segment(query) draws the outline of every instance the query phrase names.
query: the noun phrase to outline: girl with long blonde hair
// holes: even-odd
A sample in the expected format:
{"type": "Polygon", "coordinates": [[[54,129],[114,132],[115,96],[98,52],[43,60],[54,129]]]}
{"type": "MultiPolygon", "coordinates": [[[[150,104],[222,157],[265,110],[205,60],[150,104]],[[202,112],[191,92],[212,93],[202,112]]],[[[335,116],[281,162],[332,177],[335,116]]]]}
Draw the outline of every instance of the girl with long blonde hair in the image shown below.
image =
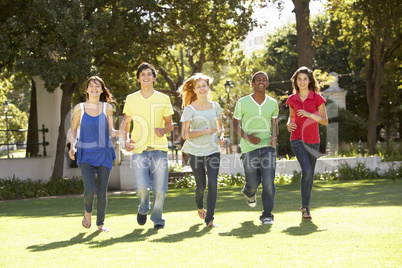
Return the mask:
{"type": "Polygon", "coordinates": [[[207,226],[213,228],[218,226],[214,222],[214,213],[217,196],[217,179],[219,171],[220,159],[220,146],[225,143],[221,114],[223,110],[218,103],[209,100],[210,86],[212,82],[212,78],[202,73],[197,73],[186,80],[179,90],[183,100],[183,106],[184,110],[181,117],[182,127],[182,136],[185,141],[181,151],[189,155],[190,165],[193,171],[196,182],[195,197],[199,217],[204,220],[207,226]],[[206,187],[206,177],[208,177],[207,212],[204,208],[204,194],[206,187]]]}

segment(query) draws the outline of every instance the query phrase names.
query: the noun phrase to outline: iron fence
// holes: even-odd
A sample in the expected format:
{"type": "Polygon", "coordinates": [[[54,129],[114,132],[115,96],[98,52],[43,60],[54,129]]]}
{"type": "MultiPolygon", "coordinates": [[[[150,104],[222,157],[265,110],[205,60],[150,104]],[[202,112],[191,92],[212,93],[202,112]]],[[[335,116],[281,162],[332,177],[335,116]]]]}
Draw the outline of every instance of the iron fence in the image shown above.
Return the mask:
{"type": "MultiPolygon", "coordinates": [[[[42,142],[40,143],[26,143],[26,145],[42,145],[43,147],[43,156],[47,156],[46,150],[46,146],[50,145],[48,144],[50,143],[46,141],[45,132],[46,134],[49,130],[44,126],[46,125],[42,124],[42,129],[14,129],[0,130],[0,131],[9,132],[24,132],[31,131],[42,132],[42,142]]],[[[8,157],[9,155],[9,147],[13,145],[14,145],[14,143],[12,144],[9,143],[8,134],[7,136],[7,143],[1,144],[0,145],[1,146],[6,145],[7,147],[8,157]]]]}

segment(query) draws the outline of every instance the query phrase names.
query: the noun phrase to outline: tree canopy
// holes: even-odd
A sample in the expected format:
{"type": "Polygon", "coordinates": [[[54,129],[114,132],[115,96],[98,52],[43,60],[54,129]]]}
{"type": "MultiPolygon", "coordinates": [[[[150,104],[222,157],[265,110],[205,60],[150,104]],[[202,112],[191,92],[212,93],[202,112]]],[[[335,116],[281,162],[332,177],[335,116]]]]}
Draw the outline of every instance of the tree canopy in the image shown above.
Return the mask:
{"type": "Polygon", "coordinates": [[[368,129],[367,140],[369,153],[373,154],[377,152],[378,120],[382,91],[384,82],[383,79],[385,69],[392,66],[400,68],[394,64],[389,64],[402,57],[402,16],[402,6],[399,1],[391,0],[336,0],[330,1],[332,14],[333,14],[332,21],[336,33],[340,34],[339,38],[350,42],[351,46],[349,57],[354,64],[363,55],[364,76],[366,91],[366,98],[369,110],[368,129]]]}
{"type": "MultiPolygon", "coordinates": [[[[94,0],[81,1],[15,0],[17,1],[2,1],[0,10],[2,10],[0,39],[3,52],[0,57],[0,67],[13,66],[28,76],[39,75],[45,82],[46,87],[50,92],[59,86],[62,90],[61,119],[66,118],[70,109],[72,96],[90,75],[97,74],[104,78],[107,82],[109,78],[123,79],[143,61],[150,61],[162,70],[163,66],[153,62],[166,55],[172,48],[185,46],[193,72],[200,71],[204,62],[209,59],[218,64],[224,58],[221,54],[226,44],[245,35],[253,25],[251,6],[240,0],[223,0],[215,1],[209,0],[191,1],[141,0],[137,1],[117,0],[98,1],[94,0]]],[[[62,123],[59,128],[55,163],[52,178],[62,177],[66,136],[67,131],[62,123]]],[[[131,82],[119,82],[128,88],[136,83],[134,78],[131,82]]],[[[183,77],[177,82],[181,83],[183,77]]]]}

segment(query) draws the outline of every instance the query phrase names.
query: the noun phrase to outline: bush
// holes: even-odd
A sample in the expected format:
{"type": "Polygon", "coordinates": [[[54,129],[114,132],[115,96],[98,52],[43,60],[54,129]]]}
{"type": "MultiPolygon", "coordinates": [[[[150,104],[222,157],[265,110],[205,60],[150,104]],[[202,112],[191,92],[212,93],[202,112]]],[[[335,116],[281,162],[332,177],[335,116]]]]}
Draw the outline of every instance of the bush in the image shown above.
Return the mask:
{"type": "Polygon", "coordinates": [[[377,169],[373,171],[367,168],[361,163],[358,162],[356,167],[355,168],[351,168],[349,164],[343,163],[345,164],[340,164],[337,171],[339,176],[338,179],[341,180],[356,180],[373,179],[377,179],[381,177],[380,173],[379,175],[379,170],[377,169]]]}
{"type": "Polygon", "coordinates": [[[234,175],[230,174],[219,174],[218,179],[218,186],[237,185],[243,185],[245,182],[245,178],[243,175],[239,174],[234,175]]]}
{"type": "MultiPolygon", "coordinates": [[[[356,115],[351,112],[351,111],[343,109],[338,109],[338,117],[329,118],[329,123],[338,123],[338,143],[346,143],[357,142],[366,140],[367,132],[367,120],[356,115]]],[[[282,156],[287,155],[294,156],[293,152],[290,145],[290,134],[287,129],[286,124],[288,119],[289,113],[289,109],[285,109],[284,111],[281,111],[281,115],[278,120],[279,128],[279,133],[277,150],[278,156],[282,156]]],[[[326,154],[327,138],[327,126],[319,124],[320,146],[319,153],[326,154]]]]}
{"type": "Polygon", "coordinates": [[[50,182],[45,182],[38,180],[33,180],[29,179],[22,181],[14,177],[12,178],[4,179],[0,179],[0,200],[11,200],[18,199],[35,198],[42,197],[63,195],[82,194],[84,190],[83,182],[80,177],[73,177],[72,179],[64,178],[48,181],[50,182]]]}
{"type": "Polygon", "coordinates": [[[367,137],[367,120],[356,115],[351,112],[351,111],[343,109],[339,109],[339,115],[336,121],[339,122],[339,142],[352,142],[365,141],[367,137]]]}
{"type": "MultiPolygon", "coordinates": [[[[82,179],[79,177],[73,177],[72,179],[64,178],[47,182],[29,180],[21,181],[15,177],[7,179],[0,179],[0,200],[9,200],[40,197],[64,195],[82,194],[84,190],[82,179]]],[[[391,179],[393,180],[402,178],[402,165],[395,169],[391,169],[382,173],[377,169],[373,171],[367,168],[361,163],[357,163],[357,166],[352,168],[349,164],[342,164],[334,171],[326,171],[322,174],[315,173],[314,180],[328,181],[337,180],[360,180],[391,179]]],[[[239,174],[234,175],[230,174],[219,174],[218,179],[218,186],[222,187],[232,185],[244,185],[246,176],[239,174]]],[[[182,177],[174,180],[169,185],[169,189],[192,188],[196,187],[195,179],[192,174],[187,173],[182,177]]],[[[276,174],[275,183],[288,183],[300,181],[301,177],[301,172],[294,171],[293,175],[283,174],[276,174]]]]}
{"type": "Polygon", "coordinates": [[[190,188],[195,188],[196,185],[194,175],[190,174],[185,174],[184,176],[180,178],[175,180],[170,184],[167,186],[171,189],[190,188]]]}
{"type": "Polygon", "coordinates": [[[278,138],[277,153],[278,157],[282,157],[287,155],[291,156],[295,156],[294,155],[293,151],[290,145],[290,133],[287,129],[286,123],[287,124],[289,109],[285,109],[285,111],[280,111],[281,115],[278,120],[279,134],[278,138]]]}
{"type": "Polygon", "coordinates": [[[388,161],[402,161],[402,144],[399,142],[390,141],[389,143],[384,146],[380,144],[379,144],[378,148],[379,154],[382,158],[383,160],[388,161]]]}
{"type": "Polygon", "coordinates": [[[387,171],[382,174],[383,177],[386,178],[394,180],[397,179],[401,179],[402,177],[402,165],[399,166],[399,167],[395,169],[391,169],[387,171]]]}
{"type": "Polygon", "coordinates": [[[173,163],[169,164],[169,166],[168,171],[171,172],[182,172],[183,170],[183,165],[176,163],[173,163]]]}

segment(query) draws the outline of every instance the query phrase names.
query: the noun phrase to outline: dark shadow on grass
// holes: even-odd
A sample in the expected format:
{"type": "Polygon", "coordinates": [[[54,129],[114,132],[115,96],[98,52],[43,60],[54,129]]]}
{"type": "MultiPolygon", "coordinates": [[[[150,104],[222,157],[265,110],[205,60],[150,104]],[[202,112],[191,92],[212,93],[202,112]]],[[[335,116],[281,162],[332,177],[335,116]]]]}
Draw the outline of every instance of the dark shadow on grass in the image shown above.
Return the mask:
{"type": "Polygon", "coordinates": [[[230,232],[226,233],[221,233],[218,235],[225,236],[235,236],[241,239],[248,238],[250,238],[256,235],[260,234],[264,234],[269,232],[272,226],[273,225],[262,225],[264,224],[259,225],[255,225],[253,221],[247,221],[242,223],[241,222],[241,227],[236,229],[232,229],[230,232]]]}
{"type": "Polygon", "coordinates": [[[115,238],[111,237],[109,240],[101,241],[94,241],[90,243],[92,249],[93,248],[98,248],[110,246],[120,243],[132,243],[145,241],[147,238],[157,233],[157,229],[151,228],[153,229],[148,229],[144,234],[140,234],[143,232],[143,229],[136,229],[132,232],[121,237],[115,238]]]}
{"type": "Polygon", "coordinates": [[[54,242],[48,244],[44,244],[28,246],[27,249],[32,252],[42,251],[53,250],[59,248],[64,248],[78,244],[81,244],[89,242],[94,238],[100,234],[100,232],[99,231],[95,231],[86,237],[84,239],[84,237],[86,233],[80,233],[74,237],[73,237],[69,240],[60,241],[54,242]]]}
{"type": "Polygon", "coordinates": [[[293,226],[286,229],[281,232],[294,236],[302,236],[312,234],[312,233],[324,231],[325,230],[319,230],[317,225],[316,225],[311,221],[303,221],[303,219],[299,225],[300,226],[293,226]]]}
{"type": "Polygon", "coordinates": [[[199,230],[200,226],[205,226],[202,224],[195,224],[189,228],[189,230],[182,232],[174,234],[171,234],[161,238],[152,240],[151,242],[155,242],[172,243],[182,241],[185,239],[191,238],[195,238],[200,237],[211,231],[211,228],[207,227],[203,228],[204,229],[199,230]]]}

